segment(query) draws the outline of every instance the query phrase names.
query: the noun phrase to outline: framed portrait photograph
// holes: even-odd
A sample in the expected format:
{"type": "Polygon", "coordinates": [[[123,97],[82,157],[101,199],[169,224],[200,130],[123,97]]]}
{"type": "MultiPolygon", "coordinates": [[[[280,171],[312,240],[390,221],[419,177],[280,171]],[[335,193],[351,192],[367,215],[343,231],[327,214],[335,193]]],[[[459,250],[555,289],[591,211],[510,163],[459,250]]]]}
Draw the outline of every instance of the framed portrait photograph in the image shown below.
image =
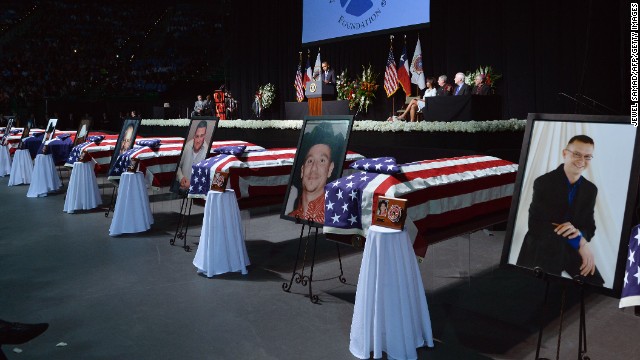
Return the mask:
{"type": "Polygon", "coordinates": [[[521,154],[520,161],[508,223],[501,264],[527,271],[533,271],[539,276],[583,282],[609,296],[619,297],[624,275],[629,235],[636,206],[639,175],[639,164],[638,129],[631,124],[629,116],[615,116],[552,114],[529,114],[521,154]]]}
{"type": "Polygon", "coordinates": [[[116,143],[115,149],[110,161],[109,172],[110,174],[113,169],[114,164],[118,158],[120,154],[132,148],[134,144],[138,129],[141,121],[140,118],[129,118],[124,120],[122,128],[116,143]]]}
{"type": "Polygon", "coordinates": [[[92,120],[88,119],[82,119],[79,125],[73,145],[74,147],[77,145],[84,143],[86,140],[92,124],[92,120]]]}
{"type": "Polygon", "coordinates": [[[10,118],[6,118],[7,122],[4,133],[1,139],[0,140],[0,144],[3,145],[7,145],[8,137],[11,136],[11,131],[13,127],[15,124],[15,118],[11,117],[8,117],[10,118]]]}
{"type": "Polygon", "coordinates": [[[51,120],[50,118],[46,128],[44,137],[43,138],[43,144],[47,141],[52,140],[54,137],[58,119],[52,118],[51,120]]]}
{"type": "Polygon", "coordinates": [[[213,137],[218,125],[218,118],[213,116],[194,116],[192,117],[179,160],[176,167],[176,171],[170,188],[171,192],[185,194],[189,191],[191,176],[192,165],[197,163],[207,158],[212,144],[213,137]]]}
{"type": "Polygon", "coordinates": [[[319,227],[324,225],[324,215],[325,185],[341,177],[347,150],[349,138],[353,123],[353,116],[348,115],[340,116],[306,116],[301,131],[294,162],[281,214],[281,218],[319,227]]]}
{"type": "Polygon", "coordinates": [[[24,149],[24,140],[28,138],[29,137],[31,128],[29,123],[26,123],[24,127],[21,135],[20,142],[18,148],[20,149],[24,149]]]}

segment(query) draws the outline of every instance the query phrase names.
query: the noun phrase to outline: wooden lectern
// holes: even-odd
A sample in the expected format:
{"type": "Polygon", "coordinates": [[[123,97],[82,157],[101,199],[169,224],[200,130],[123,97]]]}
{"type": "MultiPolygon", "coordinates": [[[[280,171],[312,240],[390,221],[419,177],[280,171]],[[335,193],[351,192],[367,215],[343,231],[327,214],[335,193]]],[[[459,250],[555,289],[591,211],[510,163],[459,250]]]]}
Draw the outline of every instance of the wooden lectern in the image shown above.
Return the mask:
{"type": "Polygon", "coordinates": [[[313,116],[318,116],[322,115],[322,99],[331,100],[335,99],[335,88],[333,84],[324,84],[320,79],[315,81],[310,81],[306,83],[305,94],[308,100],[308,115],[313,116]]]}

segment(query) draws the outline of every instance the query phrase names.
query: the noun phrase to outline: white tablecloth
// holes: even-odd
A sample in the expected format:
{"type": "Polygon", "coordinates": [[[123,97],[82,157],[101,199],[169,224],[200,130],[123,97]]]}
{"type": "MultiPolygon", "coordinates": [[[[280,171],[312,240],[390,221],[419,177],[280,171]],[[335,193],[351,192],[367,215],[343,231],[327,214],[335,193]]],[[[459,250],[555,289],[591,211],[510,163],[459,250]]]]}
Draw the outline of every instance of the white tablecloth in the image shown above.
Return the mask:
{"type": "Polygon", "coordinates": [[[29,150],[25,149],[17,149],[14,154],[13,163],[12,161],[10,176],[8,186],[11,186],[23,184],[30,184],[34,165],[29,150]]]}
{"type": "Polygon", "coordinates": [[[94,166],[93,162],[74,162],[65,200],[63,212],[73,213],[76,210],[86,210],[93,209],[102,204],[102,201],[94,171],[94,166]]]}
{"type": "Polygon", "coordinates": [[[109,231],[109,236],[116,236],[125,233],[136,233],[145,231],[149,229],[153,223],[153,217],[151,211],[149,200],[143,174],[139,172],[134,173],[126,172],[121,175],[113,218],[109,231]]]}
{"type": "Polygon", "coordinates": [[[247,275],[246,266],[250,264],[245,244],[240,213],[234,190],[229,189],[224,192],[208,191],[204,214],[204,220],[198,247],[193,262],[197,269],[198,273],[202,273],[208,277],[229,272],[240,272],[247,275]]]}
{"type": "Polygon", "coordinates": [[[51,154],[38,154],[36,157],[30,185],[29,189],[27,193],[27,197],[38,197],[47,196],[48,192],[57,190],[61,188],[62,184],[58,174],[51,154]]]}
{"type": "Polygon", "coordinates": [[[5,176],[9,174],[10,174],[11,168],[11,159],[9,151],[9,147],[5,145],[0,145],[0,176],[4,177],[5,176]]]}
{"type": "Polygon", "coordinates": [[[369,359],[371,350],[375,358],[381,358],[383,350],[390,359],[417,359],[417,348],[426,345],[433,348],[433,341],[430,318],[424,289],[416,258],[407,231],[399,231],[372,225],[368,231],[357,287],[350,337],[350,352],[359,359],[369,359]]]}

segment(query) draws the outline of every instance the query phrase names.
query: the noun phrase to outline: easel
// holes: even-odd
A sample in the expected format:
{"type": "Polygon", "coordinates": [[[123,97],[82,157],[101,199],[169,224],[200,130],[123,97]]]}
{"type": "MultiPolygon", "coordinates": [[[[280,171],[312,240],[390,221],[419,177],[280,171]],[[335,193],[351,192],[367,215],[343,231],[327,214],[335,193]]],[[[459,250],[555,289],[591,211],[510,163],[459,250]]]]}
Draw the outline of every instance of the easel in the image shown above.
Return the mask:
{"type": "Polygon", "coordinates": [[[177,239],[183,239],[183,244],[182,248],[187,252],[190,252],[191,249],[189,245],[187,245],[187,235],[193,202],[193,199],[188,198],[187,193],[182,191],[180,191],[182,199],[180,209],[180,215],[177,226],[176,231],[174,235],[170,240],[170,244],[174,246],[177,239]]]}
{"type": "Polygon", "coordinates": [[[110,212],[113,212],[115,207],[115,200],[117,196],[118,184],[116,183],[113,184],[116,186],[114,186],[110,200],[109,205],[108,205],[104,215],[108,218],[110,212]]]}
{"type": "MultiPolygon", "coordinates": [[[[310,218],[305,223],[298,217],[296,217],[296,224],[302,224],[296,257],[290,281],[282,284],[283,291],[290,293],[294,280],[297,284],[301,284],[303,287],[308,285],[310,301],[315,304],[319,304],[319,297],[312,292],[313,275],[318,237],[319,226],[314,224],[310,218]],[[309,274],[305,276],[305,269],[312,228],[315,228],[313,243],[313,255],[311,255],[311,261],[309,274]],[[298,265],[300,258],[300,251],[302,244],[305,226],[308,226],[307,234],[305,243],[300,272],[297,271],[298,265]]],[[[317,281],[324,281],[338,278],[341,283],[345,284],[346,280],[343,275],[344,275],[341,259],[341,256],[338,244],[336,242],[336,248],[339,262],[340,274],[330,278],[314,280],[317,281]]]]}
{"type": "MultiPolygon", "coordinates": [[[[573,278],[574,283],[580,287],[580,300],[579,333],[578,360],[591,360],[587,353],[586,320],[585,311],[584,291],[585,285],[583,276],[577,276],[573,278]]],[[[536,267],[534,271],[535,276],[545,281],[545,293],[542,308],[542,313],[540,319],[540,326],[535,356],[535,360],[550,360],[547,358],[540,358],[540,352],[544,326],[544,320],[546,312],[549,288],[550,282],[547,273],[545,273],[543,269],[536,267]]],[[[562,335],[562,329],[563,323],[566,292],[566,284],[563,283],[562,292],[562,299],[560,313],[560,320],[556,352],[556,360],[558,360],[560,355],[560,347],[562,335]]]]}

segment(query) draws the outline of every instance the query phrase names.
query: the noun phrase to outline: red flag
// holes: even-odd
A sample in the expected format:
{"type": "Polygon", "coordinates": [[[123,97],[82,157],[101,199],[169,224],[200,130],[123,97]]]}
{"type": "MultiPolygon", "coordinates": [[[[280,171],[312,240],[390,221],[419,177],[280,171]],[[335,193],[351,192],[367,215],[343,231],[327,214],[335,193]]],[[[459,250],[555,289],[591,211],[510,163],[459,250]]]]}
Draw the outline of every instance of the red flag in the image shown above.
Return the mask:
{"type": "Polygon", "coordinates": [[[388,97],[392,96],[398,89],[398,75],[395,60],[393,54],[392,48],[390,48],[385,72],[384,83],[384,88],[386,92],[388,97]]]}
{"type": "Polygon", "coordinates": [[[407,96],[411,96],[411,84],[409,72],[409,67],[407,59],[406,46],[405,45],[401,56],[397,73],[398,80],[404,91],[407,96]]]}

